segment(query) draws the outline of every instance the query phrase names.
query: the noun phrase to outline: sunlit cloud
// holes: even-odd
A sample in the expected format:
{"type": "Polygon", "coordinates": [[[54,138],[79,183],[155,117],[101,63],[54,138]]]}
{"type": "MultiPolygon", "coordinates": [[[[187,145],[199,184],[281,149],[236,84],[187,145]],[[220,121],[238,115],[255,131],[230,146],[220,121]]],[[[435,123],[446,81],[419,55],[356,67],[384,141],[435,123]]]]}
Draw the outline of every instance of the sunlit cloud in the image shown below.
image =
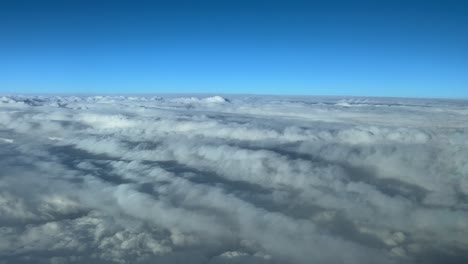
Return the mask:
{"type": "Polygon", "coordinates": [[[132,96],[2,96],[0,102],[0,259],[7,263],[415,263],[437,263],[442,259],[456,263],[468,262],[468,103],[460,101],[361,98],[222,96],[205,97],[163,96],[144,97],[132,96]]]}

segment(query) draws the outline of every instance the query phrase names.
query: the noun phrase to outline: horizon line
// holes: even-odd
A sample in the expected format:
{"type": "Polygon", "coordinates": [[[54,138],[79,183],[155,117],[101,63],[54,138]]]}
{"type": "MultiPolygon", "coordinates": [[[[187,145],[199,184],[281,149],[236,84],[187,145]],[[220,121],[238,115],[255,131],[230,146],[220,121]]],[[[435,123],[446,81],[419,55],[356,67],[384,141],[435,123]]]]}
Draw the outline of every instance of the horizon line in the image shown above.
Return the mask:
{"type": "Polygon", "coordinates": [[[116,95],[114,96],[133,95],[147,96],[154,95],[204,95],[219,96],[223,95],[230,96],[261,96],[282,97],[280,96],[289,97],[327,97],[344,98],[348,97],[355,98],[376,98],[399,99],[410,99],[443,100],[457,100],[464,101],[468,100],[468,97],[446,97],[442,96],[438,97],[410,96],[390,96],[384,95],[380,96],[374,95],[341,95],[311,94],[278,94],[256,93],[228,93],[198,92],[153,92],[155,93],[139,92],[128,93],[120,92],[115,93],[109,92],[46,92],[42,93],[34,92],[0,92],[0,96],[19,95],[31,96],[29,95],[40,96],[52,95],[59,96],[59,95],[66,96],[101,96],[99,95],[107,96],[116,95]]]}

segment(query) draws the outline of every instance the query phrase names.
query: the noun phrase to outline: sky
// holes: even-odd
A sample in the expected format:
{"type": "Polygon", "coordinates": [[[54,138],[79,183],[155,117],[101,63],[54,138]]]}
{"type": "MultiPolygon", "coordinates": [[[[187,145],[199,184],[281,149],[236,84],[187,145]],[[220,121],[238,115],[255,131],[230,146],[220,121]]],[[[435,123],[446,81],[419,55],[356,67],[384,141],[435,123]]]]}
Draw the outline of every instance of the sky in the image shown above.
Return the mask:
{"type": "Polygon", "coordinates": [[[212,93],[329,95],[423,97],[468,98],[468,1],[202,1],[21,1],[0,1],[0,92],[5,93],[212,93]]]}

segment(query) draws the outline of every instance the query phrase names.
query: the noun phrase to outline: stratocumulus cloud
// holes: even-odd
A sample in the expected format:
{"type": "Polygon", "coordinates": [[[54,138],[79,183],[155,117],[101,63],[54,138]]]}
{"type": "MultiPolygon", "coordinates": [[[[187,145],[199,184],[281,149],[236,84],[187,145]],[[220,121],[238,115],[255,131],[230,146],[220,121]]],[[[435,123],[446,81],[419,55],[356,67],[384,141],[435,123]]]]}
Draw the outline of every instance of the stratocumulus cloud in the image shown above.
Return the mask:
{"type": "Polygon", "coordinates": [[[468,101],[361,98],[220,96],[207,97],[185,96],[2,96],[0,103],[0,262],[7,263],[332,263],[468,263],[468,101]]]}

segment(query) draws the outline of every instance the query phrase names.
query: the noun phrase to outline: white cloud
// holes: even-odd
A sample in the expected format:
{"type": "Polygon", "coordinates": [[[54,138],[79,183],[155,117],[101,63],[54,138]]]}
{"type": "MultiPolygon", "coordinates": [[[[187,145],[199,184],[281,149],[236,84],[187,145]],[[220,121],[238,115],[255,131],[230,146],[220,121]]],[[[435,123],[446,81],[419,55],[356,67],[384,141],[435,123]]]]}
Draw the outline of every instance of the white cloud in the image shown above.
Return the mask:
{"type": "Polygon", "coordinates": [[[467,102],[400,99],[232,96],[228,99],[218,96],[209,97],[67,96],[2,96],[0,101],[0,258],[10,263],[361,263],[436,263],[441,259],[464,264],[468,259],[468,125],[467,102]]]}

